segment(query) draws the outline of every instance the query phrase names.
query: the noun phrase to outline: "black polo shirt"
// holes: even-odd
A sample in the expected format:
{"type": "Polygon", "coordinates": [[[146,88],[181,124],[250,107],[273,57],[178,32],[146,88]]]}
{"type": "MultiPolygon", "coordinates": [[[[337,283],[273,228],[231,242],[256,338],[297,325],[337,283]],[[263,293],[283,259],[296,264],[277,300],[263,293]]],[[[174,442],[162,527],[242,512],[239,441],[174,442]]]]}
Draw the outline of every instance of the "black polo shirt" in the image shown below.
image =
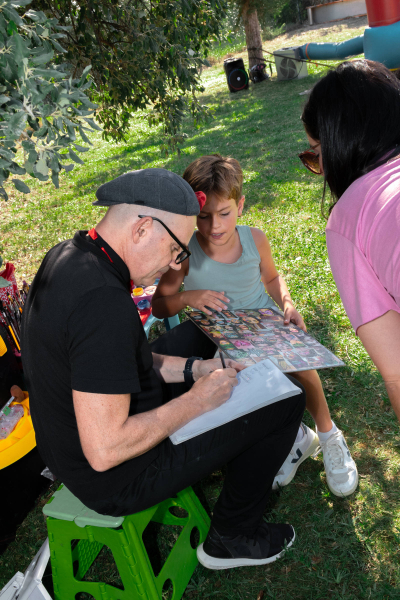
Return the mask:
{"type": "Polygon", "coordinates": [[[73,407],[72,390],[105,394],[131,394],[130,415],[144,412],[162,405],[162,387],[153,369],[152,355],[136,308],[130,294],[130,280],[128,268],[115,251],[100,236],[94,242],[85,231],[80,231],[70,240],[60,243],[47,253],[30,289],[23,314],[22,333],[22,360],[30,397],[31,412],[40,454],[50,469],[83,502],[113,495],[130,482],[158,456],[157,448],[104,472],[97,472],[91,468],[82,451],[73,407]]]}

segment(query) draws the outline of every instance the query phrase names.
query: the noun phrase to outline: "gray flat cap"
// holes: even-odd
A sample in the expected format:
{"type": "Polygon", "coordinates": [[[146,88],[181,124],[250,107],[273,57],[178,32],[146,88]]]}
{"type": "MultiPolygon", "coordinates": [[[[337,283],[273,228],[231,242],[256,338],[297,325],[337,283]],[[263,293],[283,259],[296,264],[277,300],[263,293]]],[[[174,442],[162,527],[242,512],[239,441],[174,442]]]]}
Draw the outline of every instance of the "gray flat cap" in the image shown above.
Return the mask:
{"type": "Polygon", "coordinates": [[[176,214],[189,215],[198,215],[200,211],[199,203],[195,194],[190,185],[179,175],[162,168],[150,168],[126,173],[100,186],[96,192],[97,200],[92,204],[102,206],[109,206],[117,204],[132,204],[146,206],[176,214]]]}

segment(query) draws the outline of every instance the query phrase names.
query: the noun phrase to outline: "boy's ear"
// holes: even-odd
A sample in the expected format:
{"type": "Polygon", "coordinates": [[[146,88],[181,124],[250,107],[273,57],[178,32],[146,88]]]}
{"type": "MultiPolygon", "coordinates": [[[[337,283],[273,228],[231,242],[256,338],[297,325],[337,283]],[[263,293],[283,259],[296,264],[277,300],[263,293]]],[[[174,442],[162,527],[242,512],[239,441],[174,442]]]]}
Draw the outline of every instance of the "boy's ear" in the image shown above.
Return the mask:
{"type": "Polygon", "coordinates": [[[238,216],[240,217],[242,214],[243,209],[245,200],[245,196],[243,195],[239,201],[238,204],[238,216]]]}

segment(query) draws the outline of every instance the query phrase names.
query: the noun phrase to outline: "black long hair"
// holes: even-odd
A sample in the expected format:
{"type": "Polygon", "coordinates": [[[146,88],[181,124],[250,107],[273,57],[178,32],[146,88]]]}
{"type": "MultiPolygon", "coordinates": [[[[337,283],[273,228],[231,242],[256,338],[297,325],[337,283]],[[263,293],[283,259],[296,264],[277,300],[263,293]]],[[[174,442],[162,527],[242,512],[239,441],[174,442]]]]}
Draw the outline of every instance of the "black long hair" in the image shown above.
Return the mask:
{"type": "Polygon", "coordinates": [[[380,63],[367,60],[345,61],[331,71],[314,86],[302,114],[302,120],[309,136],[321,144],[321,149],[325,180],[329,187],[332,195],[332,202],[329,212],[348,187],[358,178],[400,153],[400,82],[393,73],[380,63]]]}

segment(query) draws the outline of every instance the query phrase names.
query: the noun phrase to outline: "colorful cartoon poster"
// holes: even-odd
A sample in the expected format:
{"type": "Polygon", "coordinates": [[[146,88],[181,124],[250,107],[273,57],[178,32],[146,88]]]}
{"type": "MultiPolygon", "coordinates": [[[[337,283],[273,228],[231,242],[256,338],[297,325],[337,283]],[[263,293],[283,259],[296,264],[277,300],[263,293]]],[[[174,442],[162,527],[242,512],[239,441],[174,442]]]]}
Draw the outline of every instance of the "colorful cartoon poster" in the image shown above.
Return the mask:
{"type": "Polygon", "coordinates": [[[278,311],[271,309],[223,311],[209,316],[199,311],[186,312],[187,316],[231,358],[247,365],[253,364],[268,358],[282,371],[287,373],[315,369],[344,366],[343,362],[314,338],[301,330],[294,323],[287,326],[283,325],[283,318],[278,311]]]}

